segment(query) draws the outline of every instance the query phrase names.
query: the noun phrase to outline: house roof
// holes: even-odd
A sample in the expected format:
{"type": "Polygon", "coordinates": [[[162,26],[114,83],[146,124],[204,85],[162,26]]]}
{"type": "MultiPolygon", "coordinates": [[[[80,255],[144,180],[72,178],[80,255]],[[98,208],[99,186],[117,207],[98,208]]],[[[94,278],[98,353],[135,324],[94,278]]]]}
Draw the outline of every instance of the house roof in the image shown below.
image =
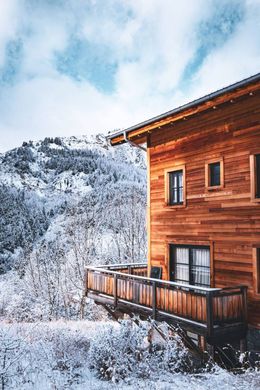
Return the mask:
{"type": "MultiPolygon", "coordinates": [[[[210,104],[205,106],[205,103],[212,102],[212,106],[219,98],[226,96],[226,100],[221,99],[221,104],[225,101],[230,99],[231,94],[234,92],[241,91],[247,93],[247,88],[259,82],[260,82],[260,72],[250,77],[206,95],[202,97],[185,104],[166,112],[139,123],[128,128],[117,131],[112,133],[107,136],[107,139],[110,140],[111,144],[114,145],[125,142],[125,136],[129,137],[138,135],[139,136],[143,133],[152,130],[151,125],[154,125],[153,128],[157,128],[164,124],[163,121],[169,118],[169,121],[176,116],[182,113],[186,113],[187,111],[204,105],[205,109],[210,108],[210,104]]],[[[198,113],[198,110],[194,110],[194,113],[198,113]]],[[[192,115],[192,112],[188,115],[192,115]]]]}

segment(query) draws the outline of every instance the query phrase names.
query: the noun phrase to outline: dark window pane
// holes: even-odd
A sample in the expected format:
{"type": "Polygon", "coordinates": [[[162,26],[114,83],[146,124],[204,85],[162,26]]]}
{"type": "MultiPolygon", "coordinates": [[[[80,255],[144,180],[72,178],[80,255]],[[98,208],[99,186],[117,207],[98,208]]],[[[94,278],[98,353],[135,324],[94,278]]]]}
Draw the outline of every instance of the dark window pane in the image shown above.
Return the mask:
{"type": "Polygon", "coordinates": [[[182,204],[183,202],[183,172],[184,171],[180,170],[178,171],[170,172],[169,175],[169,204],[171,205],[178,204],[182,204]]]}
{"type": "Polygon", "coordinates": [[[210,186],[219,186],[220,184],[220,162],[216,162],[216,163],[209,164],[210,174],[210,186]]]}
{"type": "Polygon", "coordinates": [[[175,189],[174,187],[173,192],[172,204],[173,203],[178,203],[178,197],[177,188],[175,189]]]}
{"type": "Polygon", "coordinates": [[[260,198],[260,154],[259,154],[255,156],[256,160],[256,197],[259,198],[260,198]]]}

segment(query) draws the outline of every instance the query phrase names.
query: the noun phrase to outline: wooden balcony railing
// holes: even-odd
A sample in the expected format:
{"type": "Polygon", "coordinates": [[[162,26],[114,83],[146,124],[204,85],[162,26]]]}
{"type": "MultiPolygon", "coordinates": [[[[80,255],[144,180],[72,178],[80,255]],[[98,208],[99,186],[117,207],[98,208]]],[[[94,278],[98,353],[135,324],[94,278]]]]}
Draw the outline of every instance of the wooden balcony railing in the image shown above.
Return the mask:
{"type": "Polygon", "coordinates": [[[124,264],[99,267],[86,267],[86,295],[100,303],[108,304],[123,311],[144,314],[158,320],[163,320],[177,323],[186,329],[197,333],[206,336],[209,341],[219,337],[243,338],[247,328],[247,287],[241,286],[225,288],[206,288],[150,278],[147,277],[147,264],[124,264]]]}

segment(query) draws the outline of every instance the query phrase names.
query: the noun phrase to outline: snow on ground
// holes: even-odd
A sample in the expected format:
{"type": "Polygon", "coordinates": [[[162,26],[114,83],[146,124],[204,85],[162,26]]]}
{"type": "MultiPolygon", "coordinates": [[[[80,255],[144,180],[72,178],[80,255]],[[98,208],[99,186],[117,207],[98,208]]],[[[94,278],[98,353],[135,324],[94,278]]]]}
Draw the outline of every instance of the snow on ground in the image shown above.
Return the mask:
{"type": "Polygon", "coordinates": [[[106,327],[118,329],[121,325],[105,322],[84,321],[60,321],[44,323],[19,323],[12,324],[5,322],[0,322],[0,380],[6,380],[6,389],[17,389],[26,390],[35,389],[39,390],[58,389],[71,389],[76,390],[95,389],[99,390],[116,389],[143,389],[166,390],[174,389],[205,390],[256,390],[260,388],[260,376],[258,372],[252,370],[240,375],[235,375],[222,369],[215,367],[212,371],[198,374],[170,373],[161,372],[155,367],[150,379],[128,378],[118,383],[97,379],[97,372],[91,369],[91,356],[89,352],[94,343],[100,340],[100,336],[106,327]]]}

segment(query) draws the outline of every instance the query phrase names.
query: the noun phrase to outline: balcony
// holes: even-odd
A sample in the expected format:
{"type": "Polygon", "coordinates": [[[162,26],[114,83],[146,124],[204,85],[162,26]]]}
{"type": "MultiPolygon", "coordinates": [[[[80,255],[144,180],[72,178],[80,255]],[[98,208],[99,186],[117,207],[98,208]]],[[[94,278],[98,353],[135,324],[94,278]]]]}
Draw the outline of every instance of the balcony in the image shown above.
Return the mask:
{"type": "Polygon", "coordinates": [[[179,326],[183,329],[205,337],[206,342],[211,345],[221,345],[228,342],[242,340],[246,337],[247,327],[247,287],[239,286],[224,288],[206,288],[147,277],[148,273],[147,264],[125,264],[94,267],[90,266],[86,268],[85,288],[86,296],[92,299],[97,303],[108,307],[116,312],[139,315],[143,318],[151,318],[157,321],[165,321],[170,324],[179,326]]]}

